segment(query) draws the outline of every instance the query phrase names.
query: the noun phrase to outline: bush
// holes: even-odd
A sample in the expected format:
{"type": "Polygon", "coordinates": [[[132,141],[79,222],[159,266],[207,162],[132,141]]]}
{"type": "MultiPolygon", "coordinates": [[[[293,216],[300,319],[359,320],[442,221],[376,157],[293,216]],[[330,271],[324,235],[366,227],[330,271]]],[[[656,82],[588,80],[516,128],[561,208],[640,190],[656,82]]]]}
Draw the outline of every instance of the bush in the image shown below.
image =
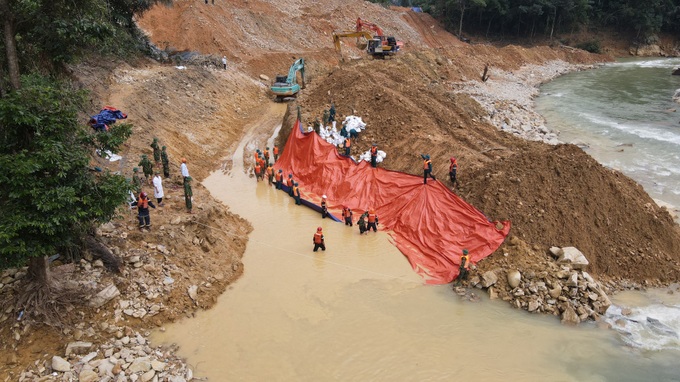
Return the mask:
{"type": "Polygon", "coordinates": [[[577,44],[576,47],[577,48],[593,53],[599,54],[601,51],[600,42],[596,40],[590,40],[592,41],[588,41],[577,44]]]}

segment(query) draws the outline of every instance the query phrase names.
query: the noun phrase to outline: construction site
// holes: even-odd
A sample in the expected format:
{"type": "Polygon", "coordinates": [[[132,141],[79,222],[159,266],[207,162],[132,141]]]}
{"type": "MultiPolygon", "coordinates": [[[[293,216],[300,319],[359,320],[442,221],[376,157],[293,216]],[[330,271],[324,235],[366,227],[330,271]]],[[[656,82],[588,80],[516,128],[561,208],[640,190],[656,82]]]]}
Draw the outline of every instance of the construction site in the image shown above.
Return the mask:
{"type": "MultiPolygon", "coordinates": [[[[135,211],[123,210],[117,219],[101,227],[97,235],[124,263],[123,273],[111,274],[91,257],[76,264],[53,264],[52,271],[97,293],[112,285],[118,293],[101,304],[71,307],[63,326],[32,326],[6,314],[0,325],[2,380],[41,380],[176,381],[204,378],[213,380],[431,380],[454,377],[502,380],[503,371],[512,378],[579,380],[570,369],[552,362],[522,370],[525,360],[503,333],[529,337],[537,342],[526,350],[527,359],[544,356],[555,341],[607,341],[607,324],[600,320],[617,291],[666,287],[680,279],[680,231],[671,208],[661,207],[634,181],[614,169],[604,167],[575,145],[549,143],[558,133],[542,132],[537,139],[501,130],[493,121],[502,115],[506,124],[532,115],[530,108],[502,92],[518,97],[515,85],[531,99],[538,85],[568,71],[585,70],[614,58],[556,44],[528,46],[462,42],[427,13],[355,0],[216,1],[213,5],[198,1],[175,1],[172,6],[158,5],[138,19],[138,25],[168,59],[162,62],[146,58],[128,62],[83,62],[68,69],[89,91],[93,111],[110,104],[126,113],[135,130],[118,161],[97,164],[129,175],[155,136],[166,147],[171,161],[171,177],[165,180],[165,206],[151,211],[153,231],[138,231],[135,211]],[[339,217],[343,206],[354,204],[354,222],[364,210],[375,207],[381,217],[377,234],[359,235],[359,230],[325,218],[255,176],[253,152],[276,146],[281,151],[279,168],[300,182],[302,198],[315,207],[328,194],[330,213],[339,217]],[[376,168],[341,157],[345,151],[306,131],[334,105],[338,131],[346,117],[357,116],[367,125],[350,144],[354,159],[375,145],[387,154],[376,168]],[[454,336],[458,328],[434,317],[455,317],[481,325],[462,326],[472,334],[460,343],[499,359],[494,369],[472,360],[476,373],[442,355],[451,350],[436,330],[454,336]],[[587,268],[570,268],[556,262],[554,248],[576,247],[588,260],[587,268]],[[179,159],[185,157],[194,180],[193,214],[186,213],[179,159]],[[467,281],[453,288],[463,247],[471,249],[474,266],[467,281]],[[432,345],[427,356],[390,360],[392,338],[398,354],[432,345]],[[483,86],[495,87],[498,97],[489,105],[479,103],[473,90],[483,86]],[[327,250],[312,253],[312,234],[323,227],[327,250]],[[423,153],[431,158],[433,178],[423,185],[423,153]],[[458,160],[457,187],[448,180],[450,157],[458,160]],[[559,330],[559,323],[592,325],[578,333],[559,330]],[[397,335],[411,327],[420,328],[423,340],[397,335]],[[328,354],[316,365],[299,360],[314,354],[328,354]],[[520,296],[509,275],[521,273],[520,296]],[[572,276],[584,285],[581,290],[568,284],[572,276]],[[67,363],[55,370],[55,355],[67,363]],[[363,319],[372,323],[354,334],[363,319]]],[[[2,273],[0,293],[8,302],[25,273],[22,269],[2,273]]],[[[569,357],[571,367],[594,355],[589,353],[569,357]]]]}

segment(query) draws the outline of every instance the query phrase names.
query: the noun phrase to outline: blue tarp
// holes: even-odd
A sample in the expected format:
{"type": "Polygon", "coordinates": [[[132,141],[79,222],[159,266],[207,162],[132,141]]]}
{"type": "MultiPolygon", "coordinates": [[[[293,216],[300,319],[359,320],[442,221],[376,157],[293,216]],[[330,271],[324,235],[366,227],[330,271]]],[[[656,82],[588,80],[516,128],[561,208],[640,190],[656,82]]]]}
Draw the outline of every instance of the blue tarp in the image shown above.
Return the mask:
{"type": "Polygon", "coordinates": [[[95,131],[107,131],[110,125],[115,123],[119,119],[126,119],[127,115],[123,113],[119,110],[110,106],[105,106],[97,115],[91,116],[91,117],[88,123],[95,131]]]}

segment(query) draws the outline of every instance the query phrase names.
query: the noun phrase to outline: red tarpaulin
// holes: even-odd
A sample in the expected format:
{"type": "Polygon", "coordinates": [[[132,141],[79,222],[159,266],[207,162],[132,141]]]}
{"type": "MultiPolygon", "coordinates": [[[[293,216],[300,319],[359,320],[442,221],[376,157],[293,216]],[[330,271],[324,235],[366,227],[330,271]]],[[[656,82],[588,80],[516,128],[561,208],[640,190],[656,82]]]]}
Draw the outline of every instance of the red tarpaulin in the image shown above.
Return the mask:
{"type": "Polygon", "coordinates": [[[373,208],[379,218],[379,229],[389,233],[398,249],[405,255],[415,271],[423,277],[428,284],[441,284],[451,282],[458,274],[458,268],[463,249],[468,249],[471,261],[475,263],[488,256],[499,247],[509,232],[510,222],[504,221],[500,230],[479,211],[458,197],[440,182],[429,179],[427,185],[423,184],[423,177],[379,168],[372,168],[368,162],[355,163],[352,159],[339,155],[335,146],[328,143],[315,132],[302,134],[300,121],[298,120],[289,137],[281,156],[274,166],[276,170],[282,169],[286,179],[291,172],[299,185],[302,198],[320,205],[322,194],[327,195],[327,205],[331,213],[340,216],[343,205],[350,207],[356,219],[366,210],[373,208]]]}

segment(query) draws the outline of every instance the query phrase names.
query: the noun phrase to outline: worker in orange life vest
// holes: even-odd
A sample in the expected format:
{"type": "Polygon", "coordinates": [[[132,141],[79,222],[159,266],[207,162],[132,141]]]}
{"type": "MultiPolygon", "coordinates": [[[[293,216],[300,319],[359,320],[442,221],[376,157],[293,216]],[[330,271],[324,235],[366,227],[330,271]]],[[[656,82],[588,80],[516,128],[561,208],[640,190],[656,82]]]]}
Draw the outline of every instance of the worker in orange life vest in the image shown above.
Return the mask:
{"type": "Polygon", "coordinates": [[[261,177],[261,168],[258,162],[256,162],[254,167],[254,171],[256,176],[256,181],[260,182],[259,181],[261,177]]]}
{"type": "Polygon", "coordinates": [[[321,207],[321,214],[322,218],[326,218],[328,214],[327,205],[327,196],[325,195],[322,196],[321,207]]]}
{"type": "Polygon", "coordinates": [[[368,212],[368,220],[367,231],[370,231],[371,227],[376,233],[377,231],[377,224],[379,224],[379,220],[377,215],[374,210],[374,209],[370,208],[368,212]]]}
{"type": "Polygon", "coordinates": [[[470,266],[470,262],[467,249],[463,249],[459,269],[459,274],[457,279],[457,283],[459,283],[464,280],[468,280],[467,279],[469,272],[470,266]]]}
{"type": "Polygon", "coordinates": [[[352,218],[353,214],[350,208],[346,206],[343,207],[342,215],[344,219],[345,225],[353,226],[352,218]]]}
{"type": "Polygon", "coordinates": [[[293,196],[295,200],[295,204],[298,205],[302,204],[301,203],[300,196],[300,191],[297,182],[294,182],[292,190],[293,196]]]}
{"type": "Polygon", "coordinates": [[[269,147],[266,147],[263,153],[263,154],[265,161],[265,162],[269,163],[270,154],[269,153],[269,147]]]}
{"type": "Polygon", "coordinates": [[[274,146],[273,149],[274,161],[276,162],[278,160],[279,150],[277,146],[274,146]]]}
{"type": "Polygon", "coordinates": [[[144,192],[140,192],[137,204],[139,225],[139,229],[147,228],[149,230],[151,229],[149,209],[149,205],[150,206],[155,209],[156,207],[150,199],[149,201],[147,194],[144,192]]]}
{"type": "Polygon", "coordinates": [[[454,190],[458,184],[457,181],[457,161],[455,157],[451,157],[450,160],[449,174],[454,190]]]}
{"type": "Polygon", "coordinates": [[[377,146],[374,142],[370,150],[371,162],[371,166],[375,168],[376,166],[377,168],[377,153],[378,151],[377,146]]]}
{"type": "Polygon", "coordinates": [[[293,176],[291,172],[288,177],[286,182],[287,182],[286,184],[289,188],[289,194],[292,198],[293,196],[293,187],[295,182],[293,180],[293,176]]]}
{"type": "Polygon", "coordinates": [[[272,164],[268,164],[267,169],[266,167],[265,174],[267,178],[268,182],[268,184],[271,186],[273,184],[274,176],[274,171],[272,166],[270,165],[272,164]]]}
{"type": "Polygon", "coordinates": [[[427,182],[427,177],[429,176],[434,180],[436,180],[435,176],[432,173],[432,166],[430,156],[426,154],[420,154],[423,159],[424,180],[424,184],[428,183],[427,182]]]}
{"type": "Polygon", "coordinates": [[[351,140],[350,138],[346,138],[344,144],[345,152],[345,156],[350,156],[351,146],[351,140]]]}
{"type": "Polygon", "coordinates": [[[317,227],[317,231],[314,235],[313,239],[314,247],[313,251],[316,252],[320,248],[324,251],[326,250],[324,236],[322,231],[322,227],[317,227]]]}
{"type": "Polygon", "coordinates": [[[281,187],[283,184],[283,176],[282,169],[279,169],[276,175],[276,187],[277,189],[281,189],[281,187]]]}

